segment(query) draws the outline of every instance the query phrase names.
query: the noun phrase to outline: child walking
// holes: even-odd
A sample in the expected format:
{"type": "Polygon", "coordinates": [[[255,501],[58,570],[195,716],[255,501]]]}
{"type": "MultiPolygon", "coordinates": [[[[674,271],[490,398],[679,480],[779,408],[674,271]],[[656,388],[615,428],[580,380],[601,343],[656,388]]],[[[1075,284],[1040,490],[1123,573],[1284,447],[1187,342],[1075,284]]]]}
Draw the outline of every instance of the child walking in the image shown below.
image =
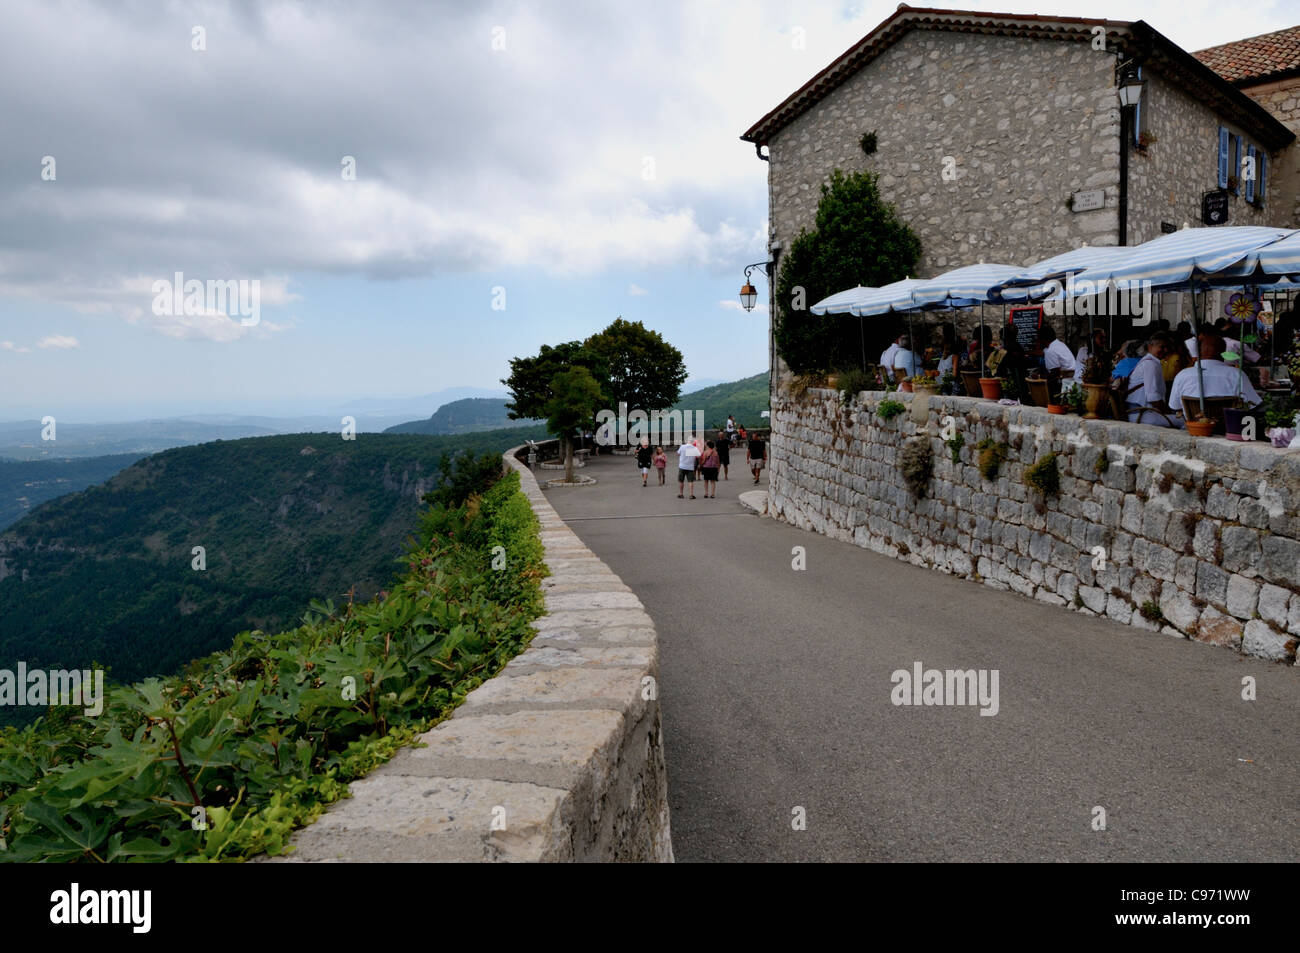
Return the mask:
{"type": "Polygon", "coordinates": [[[666,454],[661,446],[656,446],[653,459],[653,463],[658,475],[658,484],[661,486],[665,485],[665,477],[667,462],[666,454]]]}

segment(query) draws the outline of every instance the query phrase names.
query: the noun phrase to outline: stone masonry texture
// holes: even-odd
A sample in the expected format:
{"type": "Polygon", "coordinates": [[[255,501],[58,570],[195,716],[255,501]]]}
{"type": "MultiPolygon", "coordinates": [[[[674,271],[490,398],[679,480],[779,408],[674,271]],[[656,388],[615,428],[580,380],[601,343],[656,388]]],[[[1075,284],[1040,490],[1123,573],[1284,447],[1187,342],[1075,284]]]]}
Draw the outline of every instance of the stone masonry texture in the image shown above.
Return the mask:
{"type": "Polygon", "coordinates": [[[521,485],[539,519],[549,577],[543,581],[546,614],[533,623],[537,633],[529,646],[496,676],[473,691],[455,713],[369,775],[351,785],[351,797],[334,805],[315,823],[294,835],[292,854],[273,860],[291,862],[673,861],[658,692],[657,632],[639,599],[565,526],[513,451],[505,455],[506,465],[520,473],[521,485]]]}
{"type": "Polygon", "coordinates": [[[1048,413],[1045,409],[964,398],[862,392],[846,407],[836,392],[811,388],[801,397],[780,393],[773,401],[768,513],[783,521],[920,565],[1026,595],[1059,606],[1272,660],[1294,662],[1300,634],[1300,453],[1218,438],[1192,438],[1182,431],[1048,413]],[[930,443],[934,472],[921,499],[911,494],[898,465],[903,444],[917,438],[930,443]],[[1056,453],[1060,493],[1044,496],[1024,483],[1025,470],[1048,453],[1056,453]],[[1006,446],[1006,459],[992,482],[979,472],[979,444],[986,439],[1006,446]],[[875,409],[886,396],[911,403],[912,413],[882,421],[875,409]],[[955,463],[941,433],[946,424],[965,439],[955,463]]]}

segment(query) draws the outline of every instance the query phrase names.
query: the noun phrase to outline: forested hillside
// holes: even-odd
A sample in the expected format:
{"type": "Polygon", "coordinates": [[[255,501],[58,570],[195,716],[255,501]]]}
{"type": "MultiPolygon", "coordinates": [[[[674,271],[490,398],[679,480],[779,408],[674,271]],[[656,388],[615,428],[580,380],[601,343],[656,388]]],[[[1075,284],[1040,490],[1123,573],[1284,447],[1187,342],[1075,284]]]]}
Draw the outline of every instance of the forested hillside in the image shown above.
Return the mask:
{"type": "Polygon", "coordinates": [[[349,441],[330,433],[253,438],[174,449],[151,456],[120,472],[106,484],[48,503],[0,535],[0,667],[87,667],[92,661],[110,665],[113,680],[129,681],[174,671],[189,660],[228,646],[235,632],[246,629],[273,631],[294,625],[312,599],[367,599],[389,584],[414,527],[421,496],[435,487],[443,455],[499,451],[520,441],[517,429],[444,438],[364,433],[349,441]],[[203,547],[204,568],[196,568],[195,547],[203,547]]]}
{"type": "Polygon", "coordinates": [[[14,523],[43,502],[102,482],[142,457],[141,453],[93,457],[44,460],[18,460],[0,459],[0,530],[14,523]]]}
{"type": "Polygon", "coordinates": [[[412,421],[389,427],[383,432],[440,435],[467,433],[492,429],[530,427],[536,430],[539,426],[538,422],[529,420],[511,420],[508,416],[505,399],[493,398],[465,398],[441,406],[429,419],[412,421]]]}
{"type": "Polygon", "coordinates": [[[737,423],[750,427],[763,427],[768,425],[767,419],[761,417],[761,412],[769,409],[769,382],[767,373],[761,373],[751,377],[698,390],[682,396],[674,407],[684,410],[703,411],[705,426],[711,428],[725,423],[728,414],[733,415],[737,423]]]}

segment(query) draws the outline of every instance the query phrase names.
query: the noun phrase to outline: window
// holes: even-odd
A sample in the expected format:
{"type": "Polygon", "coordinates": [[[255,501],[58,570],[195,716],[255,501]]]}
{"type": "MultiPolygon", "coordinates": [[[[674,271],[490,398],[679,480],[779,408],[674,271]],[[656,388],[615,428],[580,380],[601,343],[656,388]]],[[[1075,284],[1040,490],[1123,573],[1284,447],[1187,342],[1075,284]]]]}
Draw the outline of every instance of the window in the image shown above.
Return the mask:
{"type": "Polygon", "coordinates": [[[1262,149],[1257,151],[1257,166],[1256,201],[1258,205],[1263,206],[1266,193],[1267,155],[1262,149]]]}
{"type": "MultiPolygon", "coordinates": [[[[1134,109],[1133,122],[1133,146],[1141,148],[1141,134],[1148,130],[1144,123],[1150,110],[1143,108],[1143,102],[1147,97],[1141,94],[1134,109]]],[[[1135,75],[1138,80],[1143,80],[1142,67],[1136,67],[1135,75]]],[[[1143,94],[1147,93],[1145,82],[1143,88],[1143,94]]]]}
{"type": "Polygon", "coordinates": [[[1240,194],[1242,174],[1241,149],[1241,137],[1233,133],[1230,137],[1230,162],[1229,187],[1233,194],[1240,194]]]}
{"type": "Polygon", "coordinates": [[[1256,199],[1256,182],[1258,175],[1258,161],[1256,155],[1256,147],[1248,144],[1245,157],[1247,161],[1243,164],[1249,167],[1250,177],[1245,179],[1244,186],[1245,200],[1250,203],[1254,203],[1256,199]]]}
{"type": "Polygon", "coordinates": [[[1217,180],[1218,188],[1222,189],[1227,188],[1229,172],[1229,133],[1226,127],[1220,126],[1218,132],[1218,169],[1217,180]]]}

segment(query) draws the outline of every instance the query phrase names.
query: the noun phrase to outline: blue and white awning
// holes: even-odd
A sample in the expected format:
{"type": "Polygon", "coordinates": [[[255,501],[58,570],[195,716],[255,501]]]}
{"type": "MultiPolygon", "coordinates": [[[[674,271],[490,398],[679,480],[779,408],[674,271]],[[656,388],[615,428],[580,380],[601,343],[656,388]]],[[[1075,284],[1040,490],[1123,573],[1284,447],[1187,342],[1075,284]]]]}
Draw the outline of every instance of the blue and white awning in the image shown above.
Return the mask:
{"type": "Polygon", "coordinates": [[[810,311],[817,315],[850,313],[852,307],[867,294],[880,290],[864,286],[859,286],[854,288],[834,294],[822,300],[811,306],[810,311]]]}
{"type": "Polygon", "coordinates": [[[1251,254],[1293,234],[1292,230],[1255,226],[1186,228],[1125,250],[1126,254],[1115,262],[1088,269],[1074,276],[1073,289],[1065,292],[1067,296],[1095,293],[1110,282],[1149,282],[1153,290],[1181,290],[1190,282],[1211,276],[1232,277],[1247,266],[1251,254]]]}
{"type": "Polygon", "coordinates": [[[918,309],[930,307],[961,307],[991,300],[990,292],[1023,270],[1020,266],[981,263],[956,269],[922,282],[912,292],[913,305],[918,309]]]}
{"type": "Polygon", "coordinates": [[[1056,289],[1049,283],[1092,268],[1097,268],[1118,263],[1131,249],[1119,246],[1090,246],[1086,245],[1033,264],[1003,283],[999,288],[994,289],[998,297],[1007,300],[1032,300],[1056,289]]]}

